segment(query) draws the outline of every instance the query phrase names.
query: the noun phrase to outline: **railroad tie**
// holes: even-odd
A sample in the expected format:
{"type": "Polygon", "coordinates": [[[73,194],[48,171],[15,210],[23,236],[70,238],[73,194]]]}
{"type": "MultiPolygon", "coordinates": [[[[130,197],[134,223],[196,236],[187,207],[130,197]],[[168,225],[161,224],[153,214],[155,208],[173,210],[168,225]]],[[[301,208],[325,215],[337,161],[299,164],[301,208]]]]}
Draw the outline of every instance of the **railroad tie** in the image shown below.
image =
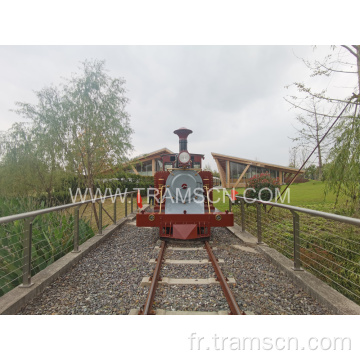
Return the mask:
{"type": "Polygon", "coordinates": [[[138,314],[145,315],[207,315],[223,315],[229,313],[226,311],[211,312],[183,311],[171,311],[160,309],[153,309],[155,293],[157,286],[169,285],[189,285],[193,286],[212,285],[220,285],[230,309],[230,314],[239,315],[245,315],[245,313],[240,309],[230,288],[230,285],[236,285],[235,279],[224,276],[219,264],[224,263],[224,259],[217,259],[213,252],[214,249],[208,241],[204,241],[204,247],[167,247],[166,241],[160,241],[161,247],[157,246],[153,249],[159,251],[158,258],[149,260],[149,264],[155,264],[154,272],[151,277],[144,277],[141,282],[140,287],[149,287],[149,291],[144,306],[140,309],[132,309],[129,315],[134,315],[138,314]],[[213,267],[217,278],[178,278],[160,277],[161,268],[163,264],[186,265],[204,265],[211,264],[213,267]],[[208,259],[164,259],[165,248],[174,251],[197,251],[202,250],[206,251],[208,255],[208,259]]]}
{"type": "MultiPolygon", "coordinates": [[[[203,311],[175,311],[159,309],[155,309],[157,310],[154,310],[154,315],[229,315],[228,311],[211,311],[207,312],[203,311]]],[[[140,309],[131,309],[129,313],[129,315],[138,315],[140,309]]]]}
{"type": "MultiPolygon", "coordinates": [[[[198,279],[194,279],[184,278],[186,279],[173,278],[163,277],[158,283],[159,286],[170,285],[200,285],[198,286],[205,285],[220,285],[219,281],[215,278],[198,279]]],[[[151,282],[150,277],[144,277],[141,282],[140,286],[145,287],[151,286],[151,282]]],[[[230,285],[235,285],[236,283],[234,278],[228,278],[226,282],[230,285]]]]}
{"type": "MultiPolygon", "coordinates": [[[[168,250],[175,251],[201,251],[201,250],[205,251],[207,250],[203,247],[167,247],[168,250]]],[[[157,251],[161,249],[160,248],[159,246],[155,246],[154,249],[155,250],[157,251]]],[[[218,248],[214,247],[211,249],[216,251],[217,249],[218,248]]]]}
{"type": "MultiPolygon", "coordinates": [[[[195,260],[179,260],[167,259],[162,263],[166,264],[187,265],[196,265],[207,264],[211,264],[211,262],[209,259],[195,260]]],[[[150,259],[149,262],[150,263],[152,264],[158,262],[154,259],[150,259]]],[[[222,259],[218,259],[219,264],[220,263],[224,263],[224,260],[222,259]]]]}

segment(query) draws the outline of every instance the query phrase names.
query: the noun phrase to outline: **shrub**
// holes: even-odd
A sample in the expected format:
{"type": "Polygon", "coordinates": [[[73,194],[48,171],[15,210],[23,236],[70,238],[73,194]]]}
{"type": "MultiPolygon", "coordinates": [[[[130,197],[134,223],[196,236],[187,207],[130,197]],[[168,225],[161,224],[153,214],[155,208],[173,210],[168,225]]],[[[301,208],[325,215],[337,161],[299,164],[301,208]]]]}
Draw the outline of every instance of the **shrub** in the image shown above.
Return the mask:
{"type": "MultiPolygon", "coordinates": [[[[74,218],[71,212],[63,211],[57,211],[51,213],[40,215],[35,218],[33,222],[32,235],[32,251],[31,274],[34,275],[48,266],[73,249],[74,223],[74,218]]],[[[0,297],[21,283],[22,276],[23,256],[24,220],[16,220],[5,224],[0,224],[0,297]]],[[[17,198],[6,199],[0,197],[0,217],[46,208],[44,203],[39,204],[36,200],[29,198],[25,199],[17,198]]],[[[82,243],[94,235],[94,233],[87,219],[79,218],[79,242],[82,243]]]]}
{"type": "Polygon", "coordinates": [[[268,201],[274,198],[276,189],[280,189],[280,183],[279,178],[275,179],[271,177],[269,173],[263,173],[256,175],[249,179],[247,184],[247,188],[252,188],[256,191],[248,190],[246,193],[246,197],[266,201],[268,201]]]}
{"type": "Polygon", "coordinates": [[[141,196],[146,196],[147,192],[146,190],[149,186],[150,185],[154,184],[154,180],[153,176],[143,176],[124,172],[120,171],[112,175],[110,179],[105,179],[107,178],[101,179],[101,178],[97,180],[95,186],[100,188],[101,192],[104,193],[106,188],[110,188],[113,194],[115,193],[117,188],[119,188],[121,192],[125,192],[125,190],[132,191],[136,188],[144,188],[145,190],[141,190],[141,196]]]}

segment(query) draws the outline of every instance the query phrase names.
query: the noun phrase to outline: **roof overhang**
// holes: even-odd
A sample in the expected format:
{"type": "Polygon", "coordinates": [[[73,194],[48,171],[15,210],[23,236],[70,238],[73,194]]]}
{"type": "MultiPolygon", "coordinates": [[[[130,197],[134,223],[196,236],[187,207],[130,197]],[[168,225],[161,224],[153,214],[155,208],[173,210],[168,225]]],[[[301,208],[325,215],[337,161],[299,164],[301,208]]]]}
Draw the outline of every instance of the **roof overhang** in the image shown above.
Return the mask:
{"type": "Polygon", "coordinates": [[[169,154],[173,154],[174,152],[166,148],[162,148],[162,149],[154,151],[150,153],[140,155],[136,157],[127,163],[133,163],[141,161],[153,160],[152,159],[161,157],[161,155],[169,154]]]}
{"type": "MultiPolygon", "coordinates": [[[[232,156],[215,153],[211,153],[214,159],[229,161],[240,163],[248,165],[252,165],[260,167],[264,167],[268,168],[272,170],[278,170],[290,173],[297,173],[299,170],[295,168],[272,164],[262,162],[255,160],[251,160],[232,156]]],[[[305,173],[305,170],[300,170],[300,173],[305,173]]]]}

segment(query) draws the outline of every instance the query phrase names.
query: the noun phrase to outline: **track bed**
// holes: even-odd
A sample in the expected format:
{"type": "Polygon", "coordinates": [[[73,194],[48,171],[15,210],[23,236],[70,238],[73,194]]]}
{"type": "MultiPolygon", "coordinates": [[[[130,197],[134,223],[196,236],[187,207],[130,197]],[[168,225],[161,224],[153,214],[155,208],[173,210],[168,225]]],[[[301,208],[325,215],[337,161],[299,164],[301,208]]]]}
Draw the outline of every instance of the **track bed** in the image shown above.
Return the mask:
{"type": "MultiPolygon", "coordinates": [[[[149,288],[139,286],[143,278],[152,275],[154,264],[149,263],[149,259],[156,258],[158,251],[158,229],[137,228],[132,224],[126,224],[100,246],[83,259],[68,272],[49,286],[37,297],[18,313],[21,314],[129,314],[131,309],[138,309],[144,304],[149,288]]],[[[231,288],[239,307],[247,313],[264,314],[332,314],[328,310],[299,288],[273,265],[262,254],[235,249],[231,246],[241,244],[240,240],[224,228],[213,229],[211,240],[215,256],[225,262],[220,264],[225,276],[236,279],[236,285],[231,288]]],[[[154,301],[154,309],[161,309],[167,311],[194,311],[214,312],[221,309],[229,311],[225,297],[219,287],[211,285],[195,286],[185,286],[176,285],[158,287],[154,301]]],[[[170,277],[179,277],[183,272],[183,278],[202,278],[210,276],[205,269],[206,265],[186,266],[168,265],[170,277]]],[[[200,258],[208,258],[204,250],[200,258]]],[[[178,245],[170,244],[170,248],[178,245]]],[[[188,242],[187,247],[193,247],[188,242]]]]}

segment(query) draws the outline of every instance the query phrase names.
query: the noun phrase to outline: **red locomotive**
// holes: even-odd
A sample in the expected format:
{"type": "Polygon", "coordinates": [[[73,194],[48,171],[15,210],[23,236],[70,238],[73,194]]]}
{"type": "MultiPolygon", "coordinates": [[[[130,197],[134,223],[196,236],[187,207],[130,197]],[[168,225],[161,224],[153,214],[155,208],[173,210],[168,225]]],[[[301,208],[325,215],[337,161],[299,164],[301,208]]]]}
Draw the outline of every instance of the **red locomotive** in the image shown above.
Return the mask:
{"type": "Polygon", "coordinates": [[[212,203],[213,197],[213,174],[209,171],[202,171],[202,161],[205,155],[189,153],[187,149],[187,137],[193,131],[185,128],[181,128],[173,132],[179,136],[179,153],[162,156],[163,170],[156,172],[154,177],[155,197],[154,211],[149,213],[142,211],[136,215],[136,225],[140,227],[159,227],[160,238],[166,238],[183,240],[200,239],[209,238],[211,227],[217,227],[234,226],[233,213],[229,212],[220,212],[216,210],[212,203]]]}

